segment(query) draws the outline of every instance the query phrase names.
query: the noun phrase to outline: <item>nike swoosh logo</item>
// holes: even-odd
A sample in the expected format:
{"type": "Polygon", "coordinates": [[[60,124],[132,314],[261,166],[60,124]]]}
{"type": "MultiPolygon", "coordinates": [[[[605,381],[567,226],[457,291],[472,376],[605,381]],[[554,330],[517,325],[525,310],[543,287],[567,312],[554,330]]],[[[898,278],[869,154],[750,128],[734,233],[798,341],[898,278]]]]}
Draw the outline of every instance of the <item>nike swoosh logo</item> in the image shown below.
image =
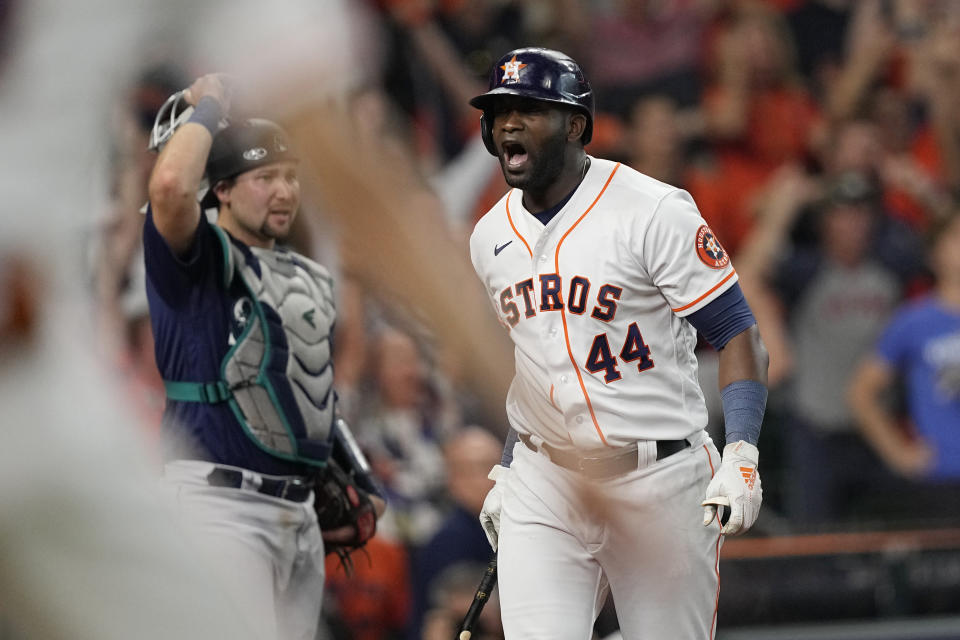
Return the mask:
{"type": "Polygon", "coordinates": [[[501,252],[509,245],[514,241],[511,240],[502,245],[498,246],[495,246],[494,253],[495,256],[498,256],[500,252],[501,252]]]}

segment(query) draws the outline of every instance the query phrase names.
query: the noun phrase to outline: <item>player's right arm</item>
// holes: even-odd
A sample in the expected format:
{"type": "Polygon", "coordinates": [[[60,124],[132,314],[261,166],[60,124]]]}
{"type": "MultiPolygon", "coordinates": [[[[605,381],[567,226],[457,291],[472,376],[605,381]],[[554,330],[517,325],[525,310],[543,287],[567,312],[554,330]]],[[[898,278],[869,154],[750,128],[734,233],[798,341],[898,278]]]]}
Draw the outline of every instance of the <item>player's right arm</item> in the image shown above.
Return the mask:
{"type": "MultiPolygon", "coordinates": [[[[181,254],[187,251],[195,234],[201,213],[196,197],[203,179],[207,159],[213,140],[213,134],[209,128],[193,117],[177,130],[161,151],[150,177],[148,191],[154,223],[158,231],[175,254],[181,254]]],[[[219,116],[227,107],[227,92],[221,74],[208,74],[197,79],[185,93],[183,98],[199,111],[219,111],[215,114],[207,113],[207,119],[215,123],[219,120],[219,116]]]]}

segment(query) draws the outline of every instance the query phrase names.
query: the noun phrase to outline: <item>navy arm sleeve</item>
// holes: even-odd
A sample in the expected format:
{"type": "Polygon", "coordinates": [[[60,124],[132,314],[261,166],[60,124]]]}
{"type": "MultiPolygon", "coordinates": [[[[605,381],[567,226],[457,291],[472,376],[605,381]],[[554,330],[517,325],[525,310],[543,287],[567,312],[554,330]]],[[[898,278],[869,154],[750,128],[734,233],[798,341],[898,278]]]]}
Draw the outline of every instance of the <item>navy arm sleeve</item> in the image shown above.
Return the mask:
{"type": "Polygon", "coordinates": [[[689,315],[687,319],[704,337],[716,350],[722,350],[733,337],[755,325],[756,321],[743,294],[738,282],[703,308],[689,315]]]}

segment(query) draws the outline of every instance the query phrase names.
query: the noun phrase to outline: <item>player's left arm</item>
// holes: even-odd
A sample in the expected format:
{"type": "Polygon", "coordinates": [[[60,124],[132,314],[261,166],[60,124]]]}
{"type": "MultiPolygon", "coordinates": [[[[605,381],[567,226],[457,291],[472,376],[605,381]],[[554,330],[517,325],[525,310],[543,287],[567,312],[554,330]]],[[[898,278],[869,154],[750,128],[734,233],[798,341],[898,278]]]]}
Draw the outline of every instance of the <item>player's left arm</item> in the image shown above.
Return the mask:
{"type": "Polygon", "coordinates": [[[727,254],[700,214],[691,196],[683,190],[673,190],[661,198],[652,216],[632,216],[631,221],[645,223],[644,227],[633,227],[628,234],[635,242],[635,255],[676,314],[686,319],[719,351],[721,396],[723,404],[727,442],[720,465],[708,486],[704,502],[706,525],[714,520],[719,505],[729,506],[730,518],[721,530],[726,534],[742,533],[751,527],[759,512],[761,493],[760,481],[756,471],[758,458],[757,443],[767,398],[766,386],[768,357],[756,328],[756,320],[742,292],[727,254]]]}
{"type": "Polygon", "coordinates": [[[756,520],[762,497],[761,483],[757,468],[759,455],[757,445],[767,399],[767,372],[769,360],[754,318],[739,286],[735,284],[702,309],[687,318],[719,352],[719,384],[724,414],[726,442],[720,466],[708,486],[704,502],[704,525],[712,522],[720,505],[729,507],[730,517],[721,530],[726,534],[737,534],[748,530],[756,520]]]}

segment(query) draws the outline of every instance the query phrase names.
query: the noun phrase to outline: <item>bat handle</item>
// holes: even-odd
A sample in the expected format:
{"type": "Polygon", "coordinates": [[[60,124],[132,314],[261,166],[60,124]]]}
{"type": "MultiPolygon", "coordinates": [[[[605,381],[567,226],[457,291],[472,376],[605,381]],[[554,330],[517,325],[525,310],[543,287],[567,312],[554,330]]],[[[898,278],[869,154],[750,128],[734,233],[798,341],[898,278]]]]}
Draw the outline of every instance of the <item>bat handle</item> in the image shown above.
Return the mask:
{"type": "Polygon", "coordinates": [[[488,564],[479,585],[473,601],[462,623],[458,640],[470,640],[473,628],[478,618],[496,583],[497,575],[497,560],[495,555],[488,564]]]}

